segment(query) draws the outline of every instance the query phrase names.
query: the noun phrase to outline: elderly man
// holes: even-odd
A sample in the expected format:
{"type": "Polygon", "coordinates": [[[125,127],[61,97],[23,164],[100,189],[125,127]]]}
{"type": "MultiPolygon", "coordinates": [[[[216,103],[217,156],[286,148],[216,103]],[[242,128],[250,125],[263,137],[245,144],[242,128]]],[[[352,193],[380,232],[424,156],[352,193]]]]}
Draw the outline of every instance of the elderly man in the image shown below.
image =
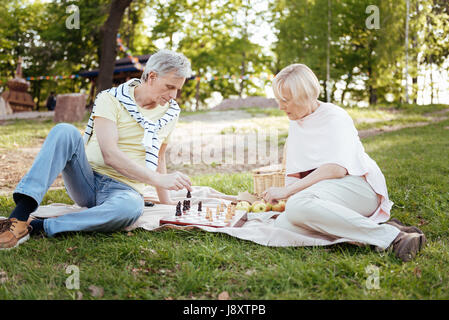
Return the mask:
{"type": "Polygon", "coordinates": [[[97,95],[92,113],[83,138],[76,127],[69,124],[58,124],[51,130],[31,168],[18,184],[13,194],[16,207],[7,220],[0,220],[0,250],[16,247],[28,239],[30,232],[44,231],[50,238],[59,233],[73,231],[87,231],[108,232],[120,230],[134,223],[142,213],[144,208],[143,191],[145,184],[155,186],[161,203],[172,204],[168,190],[179,190],[185,188],[191,191],[191,182],[187,176],[178,172],[166,174],[165,152],[172,132],[178,119],[180,109],[174,99],[191,72],[190,63],[184,55],[167,50],[161,50],[150,57],[145,67],[141,79],[132,79],[117,87],[106,90],[97,95]],[[67,192],[77,205],[88,208],[82,211],[44,220],[36,219],[27,222],[31,213],[37,209],[49,187],[61,172],[67,192]]]}

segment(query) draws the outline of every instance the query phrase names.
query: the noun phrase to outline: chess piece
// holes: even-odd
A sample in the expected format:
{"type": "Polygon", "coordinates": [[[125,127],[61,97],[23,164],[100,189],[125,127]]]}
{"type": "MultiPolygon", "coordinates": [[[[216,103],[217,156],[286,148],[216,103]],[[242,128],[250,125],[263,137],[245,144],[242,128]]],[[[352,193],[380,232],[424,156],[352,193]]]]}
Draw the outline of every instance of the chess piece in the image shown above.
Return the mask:
{"type": "Polygon", "coordinates": [[[203,202],[199,201],[198,206],[198,211],[201,212],[202,210],[202,203],[203,202]]]}
{"type": "Polygon", "coordinates": [[[209,211],[208,220],[211,221],[212,219],[213,212],[211,211],[209,211]]]}
{"type": "Polygon", "coordinates": [[[187,198],[191,198],[191,194],[190,191],[187,191],[186,199],[187,198]]]}
{"type": "Polygon", "coordinates": [[[182,215],[181,210],[181,202],[179,201],[176,207],[176,211],[175,216],[180,216],[182,215]]]}

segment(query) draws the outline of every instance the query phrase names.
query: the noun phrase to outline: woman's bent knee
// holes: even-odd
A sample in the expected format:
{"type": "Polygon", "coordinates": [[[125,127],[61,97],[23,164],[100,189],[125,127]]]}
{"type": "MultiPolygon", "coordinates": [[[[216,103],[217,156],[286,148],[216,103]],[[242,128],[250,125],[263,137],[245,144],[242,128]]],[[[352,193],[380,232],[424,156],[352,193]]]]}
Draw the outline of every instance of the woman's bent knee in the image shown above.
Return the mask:
{"type": "Polygon", "coordinates": [[[311,197],[295,197],[297,198],[292,198],[287,201],[285,209],[285,217],[290,223],[295,224],[300,224],[306,222],[310,217],[312,213],[313,215],[314,201],[315,199],[311,197]]]}

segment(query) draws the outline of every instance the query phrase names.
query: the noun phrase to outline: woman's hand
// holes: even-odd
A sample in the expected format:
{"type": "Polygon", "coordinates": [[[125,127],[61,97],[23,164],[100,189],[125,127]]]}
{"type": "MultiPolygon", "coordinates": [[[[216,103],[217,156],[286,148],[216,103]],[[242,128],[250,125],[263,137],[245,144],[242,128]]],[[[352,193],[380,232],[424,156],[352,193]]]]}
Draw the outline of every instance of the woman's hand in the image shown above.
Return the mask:
{"type": "Polygon", "coordinates": [[[262,193],[262,196],[265,201],[269,203],[273,203],[277,200],[286,199],[289,195],[287,188],[283,187],[270,187],[262,193]]]}

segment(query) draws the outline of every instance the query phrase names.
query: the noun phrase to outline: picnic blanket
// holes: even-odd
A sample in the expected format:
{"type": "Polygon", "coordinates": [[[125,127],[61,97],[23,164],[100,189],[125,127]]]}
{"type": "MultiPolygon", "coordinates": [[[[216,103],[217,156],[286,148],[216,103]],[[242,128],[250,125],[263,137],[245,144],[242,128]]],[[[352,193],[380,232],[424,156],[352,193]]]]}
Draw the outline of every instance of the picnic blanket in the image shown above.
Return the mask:
{"type": "MultiPolygon", "coordinates": [[[[274,227],[275,218],[280,213],[271,211],[260,213],[248,213],[248,220],[240,227],[229,227],[217,228],[205,226],[196,226],[194,227],[209,232],[224,233],[237,238],[254,242],[261,245],[277,247],[298,246],[324,246],[344,242],[351,242],[351,240],[342,238],[337,239],[320,234],[315,234],[311,233],[303,234],[296,233],[285,229],[274,227]]],[[[153,187],[146,187],[144,195],[146,201],[151,201],[156,204],[152,207],[145,207],[142,216],[132,225],[126,228],[125,231],[130,231],[138,228],[142,228],[149,231],[165,228],[175,228],[180,229],[193,227],[184,227],[171,225],[166,225],[160,226],[159,221],[162,217],[174,214],[176,205],[167,205],[159,203],[156,191],[153,187]]],[[[224,194],[212,188],[203,186],[193,186],[191,202],[193,208],[200,200],[206,206],[215,207],[221,203],[229,204],[237,200],[237,196],[229,195],[224,194]]],[[[56,203],[48,205],[40,206],[32,215],[39,218],[44,218],[55,217],[72,212],[80,211],[86,209],[75,205],[71,205],[56,203]]],[[[170,191],[171,199],[177,201],[181,201],[185,199],[186,193],[185,189],[180,191],[170,191]]]]}

